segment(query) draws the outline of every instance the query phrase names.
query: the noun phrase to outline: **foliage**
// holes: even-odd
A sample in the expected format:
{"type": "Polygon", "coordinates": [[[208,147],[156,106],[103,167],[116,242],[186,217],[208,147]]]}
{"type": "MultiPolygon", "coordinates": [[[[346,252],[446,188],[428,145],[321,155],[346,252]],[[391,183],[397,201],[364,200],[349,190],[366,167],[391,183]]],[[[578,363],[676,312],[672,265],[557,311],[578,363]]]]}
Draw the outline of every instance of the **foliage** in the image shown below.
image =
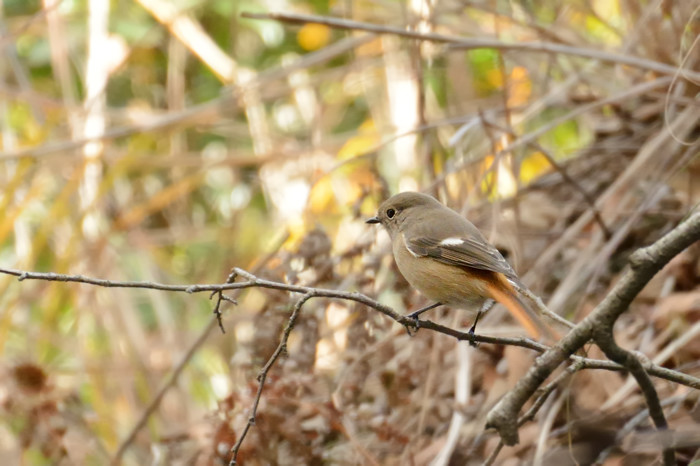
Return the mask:
{"type": "MultiPolygon", "coordinates": [[[[386,237],[362,222],[389,193],[415,188],[430,192],[468,215],[492,241],[510,252],[509,260],[556,312],[576,321],[584,317],[614,283],[631,252],[668,231],[697,203],[697,14],[691,2],[584,1],[578,2],[440,2],[419,12],[411,2],[291,2],[47,0],[3,3],[0,186],[0,267],[180,284],[222,283],[235,265],[276,280],[364,292],[403,312],[425,304],[399,276],[388,254],[386,237]],[[488,47],[378,35],[326,25],[243,18],[241,12],[263,13],[274,6],[277,11],[318,14],[467,39],[502,41],[488,47]],[[546,53],[509,46],[533,42],[571,47],[570,53],[546,53]],[[107,7],[105,30],[99,27],[99,6],[107,7]],[[591,215],[597,209],[606,228],[591,215]]],[[[210,314],[214,303],[199,295],[24,281],[3,275],[0,280],[0,455],[12,464],[104,464],[121,453],[126,464],[218,463],[239,436],[254,400],[257,373],[275,348],[295,298],[280,292],[249,289],[224,308],[225,335],[218,332],[210,314]],[[187,361],[141,430],[134,427],[182,360],[187,361]]],[[[452,463],[483,462],[498,441],[482,431],[485,413],[532,361],[531,351],[485,345],[472,353],[471,395],[466,406],[455,406],[454,374],[459,370],[454,340],[424,330],[411,337],[393,322],[357,304],[317,299],[306,305],[290,338],[288,353],[270,372],[257,421],[241,450],[242,464],[427,464],[440,450],[455,411],[467,416],[452,463]]],[[[546,434],[550,455],[629,454],[651,462],[657,451],[629,451],[613,433],[593,434],[601,423],[618,432],[644,408],[641,398],[620,374],[584,371],[565,382],[540,422],[523,427],[521,448],[505,449],[499,457],[529,461],[538,453],[537,436],[546,434]]],[[[698,247],[679,256],[643,293],[618,328],[621,343],[665,365],[698,375],[698,247]]],[[[674,427],[692,426],[692,398],[680,386],[657,383],[674,427]]],[[[495,310],[479,330],[487,334],[514,333],[495,310]]],[[[468,319],[459,312],[434,311],[434,319],[468,329],[468,319]]],[[[688,460],[698,453],[689,447],[678,454],[688,460]]]]}

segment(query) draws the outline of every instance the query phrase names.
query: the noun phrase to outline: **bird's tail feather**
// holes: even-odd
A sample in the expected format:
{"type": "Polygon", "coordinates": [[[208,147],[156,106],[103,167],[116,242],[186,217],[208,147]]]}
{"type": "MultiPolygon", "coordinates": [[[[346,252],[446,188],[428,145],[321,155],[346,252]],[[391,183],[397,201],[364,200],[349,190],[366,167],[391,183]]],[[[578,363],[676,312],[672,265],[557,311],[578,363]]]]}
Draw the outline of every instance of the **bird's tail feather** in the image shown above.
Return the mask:
{"type": "Polygon", "coordinates": [[[536,339],[543,337],[547,340],[556,341],[559,339],[558,333],[549,327],[541,320],[539,315],[528,306],[524,302],[512,285],[504,281],[497,283],[489,283],[488,287],[489,291],[494,299],[504,305],[513,316],[527,331],[530,336],[536,339]]]}

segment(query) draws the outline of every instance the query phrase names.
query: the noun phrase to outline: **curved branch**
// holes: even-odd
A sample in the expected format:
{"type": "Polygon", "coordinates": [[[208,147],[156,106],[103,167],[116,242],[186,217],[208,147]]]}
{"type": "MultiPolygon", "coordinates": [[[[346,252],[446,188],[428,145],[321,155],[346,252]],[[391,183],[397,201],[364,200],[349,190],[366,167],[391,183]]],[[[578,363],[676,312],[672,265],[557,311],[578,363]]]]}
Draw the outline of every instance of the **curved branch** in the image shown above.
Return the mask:
{"type": "MultiPolygon", "coordinates": [[[[666,430],[668,426],[658,395],[650,378],[639,359],[633,353],[622,348],[616,343],[613,336],[611,327],[604,327],[594,330],[594,341],[603,351],[608,358],[626,367],[635,379],[641,390],[647,404],[649,414],[658,430],[666,430]]],[[[676,464],[674,448],[663,448],[663,457],[664,465],[669,466],[676,464]]]]}
{"type": "Polygon", "coordinates": [[[514,445],[518,443],[517,417],[522,407],[549,375],[562,363],[592,338],[594,329],[607,327],[611,328],[617,318],[628,309],[629,304],[656,273],[676,255],[700,239],[700,213],[694,213],[691,217],[652,245],[638,250],[630,258],[630,269],[626,272],[613,289],[591,314],[582,321],[558,343],[538,357],[533,366],[499,402],[487,415],[487,425],[496,429],[506,445],[514,445]]]}
{"type": "MultiPolygon", "coordinates": [[[[506,445],[517,443],[518,437],[517,415],[524,404],[535,392],[541,383],[564,361],[569,360],[586,368],[625,371],[631,369],[613,362],[584,358],[573,354],[592,337],[595,328],[609,328],[653,275],[674,256],[700,238],[700,212],[696,214],[651,246],[637,251],[631,258],[631,268],[594,312],[580,323],[556,345],[551,347],[526,338],[507,338],[476,335],[454,329],[426,320],[417,321],[419,327],[445,334],[454,338],[472,342],[519,346],[543,353],[522,379],[516,385],[489,413],[486,424],[497,429],[506,445]]],[[[76,275],[30,272],[0,267],[0,273],[16,276],[21,280],[34,280],[72,282],[105,287],[133,288],[192,293],[203,292],[219,292],[259,287],[301,294],[305,296],[297,304],[299,309],[310,296],[354,301],[372,308],[378,311],[409,329],[416,327],[416,321],[398,313],[391,308],[359,292],[350,292],[294,285],[262,279],[242,269],[235,268],[229,282],[223,284],[177,285],[136,281],[113,281],[76,275]],[[236,282],[232,281],[240,276],[246,281],[236,282]]],[[[648,374],[695,388],[700,388],[699,378],[651,364],[646,370],[648,374]]]]}

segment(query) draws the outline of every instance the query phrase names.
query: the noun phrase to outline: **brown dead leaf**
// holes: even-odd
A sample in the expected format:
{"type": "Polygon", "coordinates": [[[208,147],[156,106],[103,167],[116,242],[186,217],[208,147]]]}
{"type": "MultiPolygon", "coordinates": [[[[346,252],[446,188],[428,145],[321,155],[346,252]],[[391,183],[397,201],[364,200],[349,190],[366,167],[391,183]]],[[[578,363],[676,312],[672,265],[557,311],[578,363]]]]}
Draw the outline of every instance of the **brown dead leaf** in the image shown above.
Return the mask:
{"type": "Polygon", "coordinates": [[[31,394],[37,394],[44,390],[46,387],[48,376],[41,367],[30,363],[25,364],[19,364],[12,369],[12,374],[17,385],[22,391],[31,394]]]}

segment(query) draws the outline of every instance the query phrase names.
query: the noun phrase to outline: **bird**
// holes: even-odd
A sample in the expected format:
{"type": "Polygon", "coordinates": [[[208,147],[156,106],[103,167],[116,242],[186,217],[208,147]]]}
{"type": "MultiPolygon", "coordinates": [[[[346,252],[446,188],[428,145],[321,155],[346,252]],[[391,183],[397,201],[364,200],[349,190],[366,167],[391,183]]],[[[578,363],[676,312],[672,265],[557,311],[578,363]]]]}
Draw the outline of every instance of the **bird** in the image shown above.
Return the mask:
{"type": "Polygon", "coordinates": [[[403,192],[393,196],[381,203],[376,216],[365,220],[369,224],[381,224],[391,237],[393,256],[400,272],[412,287],[434,303],[408,315],[417,321],[420,314],[443,304],[472,311],[478,310],[470,333],[474,333],[479,316],[497,302],[501,303],[535,340],[541,337],[554,338],[553,332],[541,322],[538,315],[522,301],[519,290],[526,289],[516,273],[497,248],[488,242],[477,228],[467,219],[429,195],[417,192],[403,192]]]}

